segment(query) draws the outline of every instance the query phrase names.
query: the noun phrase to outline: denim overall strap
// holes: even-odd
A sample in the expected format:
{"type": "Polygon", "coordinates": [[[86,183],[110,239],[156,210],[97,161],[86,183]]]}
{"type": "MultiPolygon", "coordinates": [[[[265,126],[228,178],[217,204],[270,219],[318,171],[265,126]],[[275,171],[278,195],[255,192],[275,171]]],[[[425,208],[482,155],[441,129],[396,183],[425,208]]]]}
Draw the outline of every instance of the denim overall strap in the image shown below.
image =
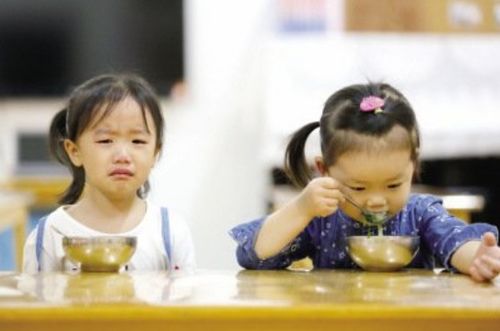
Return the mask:
{"type": "Polygon", "coordinates": [[[168,262],[168,268],[171,268],[171,261],[172,263],[171,252],[170,231],[169,220],[168,210],[165,206],[161,208],[162,222],[162,234],[165,250],[167,256],[168,262]]]}
{"type": "Polygon", "coordinates": [[[38,266],[37,268],[40,273],[41,269],[41,262],[43,247],[44,232],[46,220],[47,220],[47,216],[41,218],[38,222],[36,236],[36,243],[35,247],[36,251],[36,258],[38,266]]]}

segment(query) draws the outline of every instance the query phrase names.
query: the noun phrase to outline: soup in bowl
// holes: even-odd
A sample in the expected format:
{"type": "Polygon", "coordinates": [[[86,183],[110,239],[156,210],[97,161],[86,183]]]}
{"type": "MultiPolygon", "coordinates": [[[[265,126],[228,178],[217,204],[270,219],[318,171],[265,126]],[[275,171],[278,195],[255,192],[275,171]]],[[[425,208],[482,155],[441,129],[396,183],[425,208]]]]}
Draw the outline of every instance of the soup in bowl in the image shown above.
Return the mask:
{"type": "Polygon", "coordinates": [[[412,261],[418,251],[420,241],[418,236],[351,236],[347,238],[348,252],[352,260],[361,268],[368,271],[395,271],[405,267],[412,261]]]}
{"type": "Polygon", "coordinates": [[[117,236],[79,237],[71,237],[65,236],[63,239],[63,248],[68,259],[74,263],[79,265],[82,272],[118,272],[122,266],[127,263],[135,252],[137,241],[137,237],[117,236]]]}

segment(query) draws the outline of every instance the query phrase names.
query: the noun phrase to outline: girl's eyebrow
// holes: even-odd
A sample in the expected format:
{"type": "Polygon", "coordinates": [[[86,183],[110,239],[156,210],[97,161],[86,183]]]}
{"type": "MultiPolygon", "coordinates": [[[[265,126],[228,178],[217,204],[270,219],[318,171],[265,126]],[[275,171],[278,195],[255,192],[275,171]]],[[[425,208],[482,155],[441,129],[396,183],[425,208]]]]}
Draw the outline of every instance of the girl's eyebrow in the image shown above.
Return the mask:
{"type": "MultiPolygon", "coordinates": [[[[108,128],[97,128],[94,132],[94,134],[98,135],[101,134],[116,134],[117,130],[112,129],[108,128]]],[[[150,132],[145,128],[133,128],[127,131],[130,134],[143,134],[150,135],[150,132]]]]}
{"type": "MultiPolygon", "coordinates": [[[[402,172],[392,177],[385,180],[383,181],[388,182],[390,182],[398,180],[402,180],[406,173],[402,172]]],[[[349,178],[348,182],[349,182],[352,184],[365,184],[369,182],[367,181],[365,181],[354,178],[349,178]]]]}
{"type": "Polygon", "coordinates": [[[108,128],[104,128],[100,127],[102,128],[97,128],[94,132],[94,134],[98,135],[101,134],[111,134],[115,132],[114,130],[108,128]]]}
{"type": "Polygon", "coordinates": [[[145,128],[135,128],[130,130],[129,129],[129,134],[136,134],[151,135],[151,132],[145,128]]]}
{"type": "Polygon", "coordinates": [[[406,175],[403,173],[402,173],[398,174],[398,175],[388,179],[387,181],[390,182],[390,181],[394,181],[404,179],[402,178],[406,175]]]}
{"type": "Polygon", "coordinates": [[[392,177],[385,179],[384,178],[384,182],[391,182],[395,181],[400,180],[405,176],[405,173],[403,172],[400,173],[392,177]]]}
{"type": "Polygon", "coordinates": [[[344,182],[348,182],[352,184],[352,183],[357,184],[362,184],[366,182],[352,178],[349,178],[344,182]]]}
{"type": "Polygon", "coordinates": [[[344,178],[344,180],[340,182],[344,185],[350,186],[355,185],[362,185],[366,184],[367,181],[363,181],[352,177],[347,176],[349,177],[344,178]]]}
{"type": "Polygon", "coordinates": [[[408,175],[407,171],[409,170],[407,169],[405,169],[400,172],[400,173],[393,177],[388,179],[387,181],[391,181],[402,180],[408,175]]]}

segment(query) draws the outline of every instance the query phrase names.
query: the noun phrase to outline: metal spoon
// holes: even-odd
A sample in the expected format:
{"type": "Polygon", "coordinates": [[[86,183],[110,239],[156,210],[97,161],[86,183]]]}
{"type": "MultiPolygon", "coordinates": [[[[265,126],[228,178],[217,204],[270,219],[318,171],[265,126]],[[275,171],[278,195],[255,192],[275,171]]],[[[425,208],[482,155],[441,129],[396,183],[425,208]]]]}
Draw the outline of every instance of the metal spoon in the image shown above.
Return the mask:
{"type": "Polygon", "coordinates": [[[362,222],[368,225],[375,226],[379,226],[383,224],[390,218],[387,214],[387,212],[379,212],[377,213],[369,211],[358,204],[348,195],[343,192],[343,194],[346,200],[360,211],[363,217],[362,222]]]}

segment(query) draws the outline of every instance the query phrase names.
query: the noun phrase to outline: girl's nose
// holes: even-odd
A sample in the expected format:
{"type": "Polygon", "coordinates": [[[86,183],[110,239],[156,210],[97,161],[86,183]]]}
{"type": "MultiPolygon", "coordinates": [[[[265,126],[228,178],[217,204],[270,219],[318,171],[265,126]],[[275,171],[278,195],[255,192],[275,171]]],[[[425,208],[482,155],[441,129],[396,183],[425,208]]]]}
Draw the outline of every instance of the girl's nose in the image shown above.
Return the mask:
{"type": "Polygon", "coordinates": [[[116,149],[114,152],[113,161],[116,162],[121,163],[126,162],[130,162],[131,159],[130,154],[127,147],[123,145],[119,146],[118,145],[116,149]]]}
{"type": "Polygon", "coordinates": [[[379,212],[386,211],[387,207],[387,201],[384,197],[380,195],[375,195],[377,196],[373,196],[368,199],[366,205],[367,209],[373,212],[379,212]]]}

